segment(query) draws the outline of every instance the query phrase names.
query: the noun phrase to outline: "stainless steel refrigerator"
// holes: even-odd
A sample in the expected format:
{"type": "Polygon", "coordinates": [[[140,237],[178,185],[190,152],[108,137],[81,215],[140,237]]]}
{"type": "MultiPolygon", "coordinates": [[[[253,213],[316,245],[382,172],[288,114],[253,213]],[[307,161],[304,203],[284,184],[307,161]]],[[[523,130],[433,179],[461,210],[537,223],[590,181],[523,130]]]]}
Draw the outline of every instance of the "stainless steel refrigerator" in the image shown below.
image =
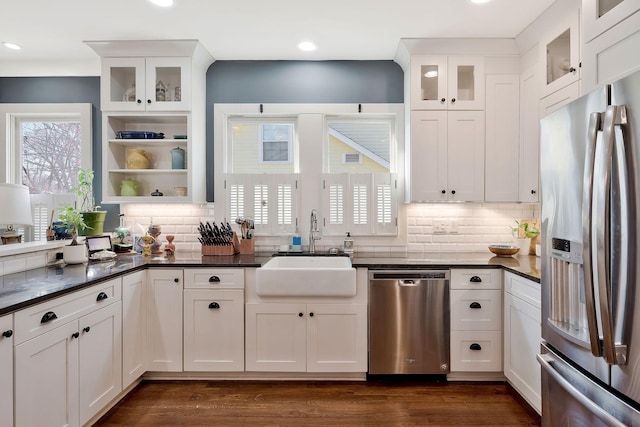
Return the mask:
{"type": "Polygon", "coordinates": [[[542,367],[542,426],[640,426],[640,282],[639,219],[640,204],[640,72],[589,93],[541,120],[540,138],[542,245],[542,346],[538,360],[542,367]]]}

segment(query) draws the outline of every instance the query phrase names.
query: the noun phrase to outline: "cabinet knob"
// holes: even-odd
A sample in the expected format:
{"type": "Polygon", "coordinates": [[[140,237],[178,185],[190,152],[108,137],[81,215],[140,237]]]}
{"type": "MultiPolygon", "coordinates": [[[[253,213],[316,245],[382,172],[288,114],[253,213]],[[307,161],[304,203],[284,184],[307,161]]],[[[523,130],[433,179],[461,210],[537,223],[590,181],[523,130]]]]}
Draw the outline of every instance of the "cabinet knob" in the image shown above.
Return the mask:
{"type": "Polygon", "coordinates": [[[478,351],[482,349],[479,343],[474,343],[470,345],[469,349],[471,350],[478,351]]]}
{"type": "Polygon", "coordinates": [[[298,315],[299,317],[303,317],[303,313],[301,311],[298,315]]]}
{"type": "Polygon", "coordinates": [[[310,317],[314,317],[314,313],[312,312],[310,312],[309,315],[310,317]]]}
{"type": "Polygon", "coordinates": [[[79,332],[75,332],[70,336],[73,338],[77,339],[79,336],[79,332]]]}
{"type": "Polygon", "coordinates": [[[104,292],[100,292],[97,297],[96,300],[97,302],[102,301],[108,299],[108,295],[104,292]]]}
{"type": "Polygon", "coordinates": [[[453,189],[451,192],[452,195],[455,195],[456,193],[455,189],[454,191],[453,189]]]}
{"type": "Polygon", "coordinates": [[[211,302],[208,307],[210,309],[220,309],[220,307],[219,303],[215,302],[211,302]]]}
{"type": "Polygon", "coordinates": [[[137,99],[137,103],[140,104],[142,103],[141,99],[137,99]]]}
{"type": "Polygon", "coordinates": [[[7,330],[2,333],[2,336],[6,338],[10,338],[13,334],[13,331],[11,330],[7,330]]]}
{"type": "Polygon", "coordinates": [[[83,327],[83,332],[87,333],[89,332],[91,328],[88,326],[84,328],[83,327]]]}
{"type": "Polygon", "coordinates": [[[476,302],[473,302],[468,306],[472,309],[480,309],[482,308],[480,303],[476,302]]]}
{"type": "Polygon", "coordinates": [[[532,195],[535,195],[536,194],[536,190],[532,189],[531,192],[532,195]]]}
{"type": "Polygon", "coordinates": [[[440,104],[444,104],[446,101],[446,99],[445,98],[441,98],[440,102],[442,103],[440,104]]]}
{"type": "Polygon", "coordinates": [[[452,104],[455,104],[456,100],[455,98],[452,98],[451,101],[452,104]]]}
{"type": "Polygon", "coordinates": [[[47,323],[56,319],[57,319],[57,315],[54,312],[50,311],[44,314],[41,319],[41,324],[47,323]]]}
{"type": "Polygon", "coordinates": [[[211,283],[219,283],[221,281],[219,277],[217,276],[211,276],[208,281],[211,283]]]}
{"type": "Polygon", "coordinates": [[[441,192],[442,194],[446,194],[446,190],[444,188],[441,192]]]}
{"type": "Polygon", "coordinates": [[[569,70],[570,73],[574,73],[576,72],[576,68],[574,67],[570,67],[569,70]]]}
{"type": "Polygon", "coordinates": [[[174,282],[177,283],[179,283],[179,278],[174,278],[174,282]]]}
{"type": "Polygon", "coordinates": [[[151,99],[147,99],[147,103],[150,104],[152,103],[151,99]]]}
{"type": "Polygon", "coordinates": [[[482,279],[478,276],[472,276],[469,281],[472,283],[481,283],[482,281],[482,279]]]}

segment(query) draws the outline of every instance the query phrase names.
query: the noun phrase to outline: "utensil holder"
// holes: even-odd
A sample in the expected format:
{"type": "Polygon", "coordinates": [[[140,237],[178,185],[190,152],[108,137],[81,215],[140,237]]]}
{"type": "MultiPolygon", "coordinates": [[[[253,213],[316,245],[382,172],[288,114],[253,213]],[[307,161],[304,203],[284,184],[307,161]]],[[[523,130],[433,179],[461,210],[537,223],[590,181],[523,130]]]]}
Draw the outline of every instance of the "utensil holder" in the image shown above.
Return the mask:
{"type": "Polygon", "coordinates": [[[240,246],[239,253],[242,254],[254,254],[255,252],[255,239],[244,239],[240,240],[240,246]]]}
{"type": "Polygon", "coordinates": [[[233,233],[232,241],[232,245],[222,245],[218,246],[214,245],[201,245],[201,255],[233,255],[238,253],[240,245],[236,233],[233,233]]]}

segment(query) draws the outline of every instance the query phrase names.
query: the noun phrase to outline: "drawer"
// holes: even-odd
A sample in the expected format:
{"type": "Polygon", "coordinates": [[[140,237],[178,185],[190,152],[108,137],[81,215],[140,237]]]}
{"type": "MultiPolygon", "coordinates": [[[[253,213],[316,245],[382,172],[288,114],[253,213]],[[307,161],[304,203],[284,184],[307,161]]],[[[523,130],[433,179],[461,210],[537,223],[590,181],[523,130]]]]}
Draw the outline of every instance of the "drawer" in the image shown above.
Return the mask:
{"type": "Polygon", "coordinates": [[[498,290],[451,290],[451,330],[467,331],[486,330],[501,331],[503,319],[502,312],[502,291],[498,290]]]}
{"type": "Polygon", "coordinates": [[[190,288],[219,289],[244,289],[244,269],[240,268],[210,268],[206,269],[184,269],[184,288],[190,288]]]}
{"type": "Polygon", "coordinates": [[[15,346],[70,321],[75,320],[84,315],[121,300],[121,279],[117,278],[42,303],[26,308],[15,313],[14,327],[15,337],[15,346]],[[48,313],[53,313],[55,318],[46,322],[45,318],[48,313]]]}
{"type": "Polygon", "coordinates": [[[540,284],[509,272],[505,272],[505,292],[509,293],[529,303],[538,308],[541,308],[541,286],[540,284]]]}
{"type": "Polygon", "coordinates": [[[502,289],[502,270],[498,269],[451,269],[451,289],[502,289]]]}
{"type": "Polygon", "coordinates": [[[499,372],[503,370],[502,365],[502,335],[501,331],[451,331],[451,372],[462,372],[499,372]]]}

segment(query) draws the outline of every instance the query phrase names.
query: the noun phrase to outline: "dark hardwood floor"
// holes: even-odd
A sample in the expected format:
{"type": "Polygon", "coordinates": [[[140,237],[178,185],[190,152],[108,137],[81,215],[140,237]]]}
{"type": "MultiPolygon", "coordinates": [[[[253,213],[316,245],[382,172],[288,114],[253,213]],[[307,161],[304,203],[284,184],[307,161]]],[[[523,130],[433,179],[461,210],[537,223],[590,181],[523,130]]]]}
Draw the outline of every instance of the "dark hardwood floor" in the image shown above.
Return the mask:
{"type": "Polygon", "coordinates": [[[308,426],[385,426],[540,426],[540,417],[517,394],[510,386],[504,383],[454,382],[447,383],[370,381],[365,382],[298,381],[156,381],[142,383],[95,425],[104,427],[123,426],[308,426]]]}

